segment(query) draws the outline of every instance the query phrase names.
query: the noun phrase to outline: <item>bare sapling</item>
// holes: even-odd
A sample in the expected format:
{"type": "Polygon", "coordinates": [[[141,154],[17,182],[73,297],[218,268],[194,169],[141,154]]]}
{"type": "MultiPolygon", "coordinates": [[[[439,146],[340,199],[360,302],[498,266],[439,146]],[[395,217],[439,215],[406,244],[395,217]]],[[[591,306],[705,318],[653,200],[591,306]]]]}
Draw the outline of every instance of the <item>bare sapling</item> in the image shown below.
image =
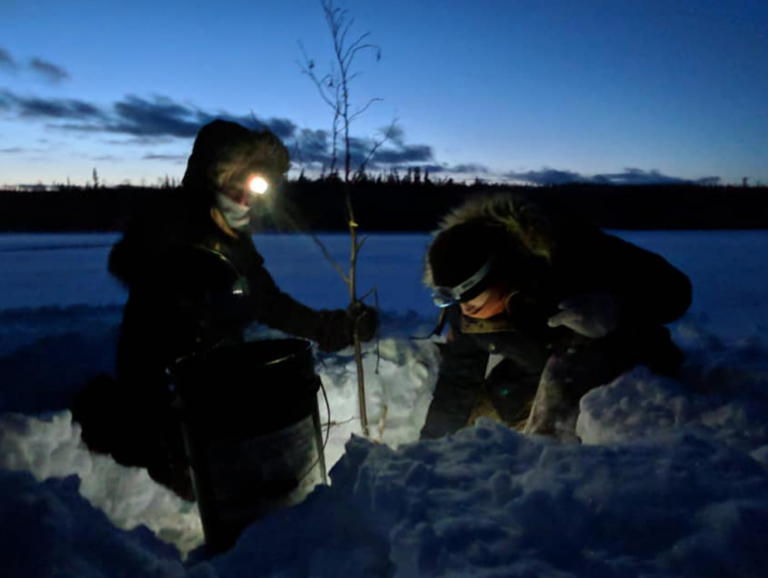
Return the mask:
{"type": "MultiPolygon", "coordinates": [[[[368,42],[369,32],[364,33],[351,40],[349,36],[355,19],[348,16],[348,11],[335,6],[333,0],[321,0],[322,9],[333,41],[333,61],[330,72],[318,76],[315,61],[309,58],[302,47],[304,58],[302,70],[313,82],[323,100],[333,111],[330,172],[332,176],[338,173],[339,138],[343,138],[344,168],[343,184],[348,228],[351,239],[350,265],[348,274],[333,258],[317,236],[313,234],[313,239],[336,269],[348,287],[350,299],[350,311],[354,316],[357,306],[367,295],[358,300],[356,278],[358,257],[367,237],[360,237],[351,195],[352,153],[350,130],[352,123],[374,103],[383,99],[374,97],[359,107],[353,107],[350,98],[350,83],[360,75],[354,69],[355,58],[362,52],[374,51],[377,62],[381,57],[381,49],[376,45],[368,42]]],[[[362,349],[358,328],[359,319],[355,318],[352,335],[357,375],[360,419],[362,432],[367,438],[370,434],[368,421],[362,349]]],[[[379,148],[394,134],[396,121],[393,121],[389,128],[383,131],[381,138],[374,140],[369,152],[360,164],[358,174],[362,173],[379,148]]]]}

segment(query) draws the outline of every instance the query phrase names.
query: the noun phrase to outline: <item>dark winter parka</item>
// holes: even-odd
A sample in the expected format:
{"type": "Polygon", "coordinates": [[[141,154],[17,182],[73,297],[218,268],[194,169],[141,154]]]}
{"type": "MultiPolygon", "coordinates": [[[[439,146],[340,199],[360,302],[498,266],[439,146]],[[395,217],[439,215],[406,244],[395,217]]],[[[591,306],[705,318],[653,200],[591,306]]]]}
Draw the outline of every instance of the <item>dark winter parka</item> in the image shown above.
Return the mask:
{"type": "MultiPolygon", "coordinates": [[[[474,319],[463,315],[457,303],[445,311],[449,328],[447,343],[442,346],[438,381],[422,435],[423,439],[438,437],[464,427],[484,391],[502,418],[521,429],[527,418],[545,366],[555,355],[570,356],[567,380],[574,383],[572,405],[578,406],[578,398],[589,389],[609,382],[623,372],[638,364],[645,364],[661,374],[673,374],[679,367],[681,356],[664,325],[680,317],[691,304],[691,286],[687,277],[661,257],[593,227],[547,218],[538,207],[519,197],[495,194],[474,197],[446,217],[435,236],[458,224],[477,221],[493,228],[502,228],[512,241],[508,251],[524,251],[535,264],[535,279],[521,279],[520,270],[501,271],[501,277],[521,291],[509,299],[505,312],[488,319],[474,319]],[[607,292],[619,299],[620,315],[617,331],[601,339],[590,339],[564,327],[550,328],[546,321],[558,312],[558,305],[567,298],[596,292],[607,292]],[[489,359],[492,355],[499,364],[489,370],[489,359]]],[[[433,273],[427,263],[424,283],[434,288],[433,273]]],[[[506,249],[500,246],[497,251],[503,255],[506,249]]]]}
{"type": "Polygon", "coordinates": [[[269,133],[254,133],[234,124],[217,121],[204,127],[196,140],[180,193],[162,206],[153,206],[143,217],[132,223],[110,254],[109,271],[129,288],[129,297],[125,307],[117,357],[118,380],[134,383],[137,388],[159,392],[158,383],[166,380],[166,368],[180,358],[227,344],[242,342],[245,327],[256,321],[290,334],[315,340],[324,349],[339,349],[351,341],[347,316],[344,310],[318,311],[308,308],[280,290],[267,270],[249,232],[236,232],[234,237],[226,232],[214,221],[211,211],[221,172],[235,172],[258,166],[262,173],[271,171],[271,181],[276,182],[288,168],[287,155],[282,144],[269,133]]]}

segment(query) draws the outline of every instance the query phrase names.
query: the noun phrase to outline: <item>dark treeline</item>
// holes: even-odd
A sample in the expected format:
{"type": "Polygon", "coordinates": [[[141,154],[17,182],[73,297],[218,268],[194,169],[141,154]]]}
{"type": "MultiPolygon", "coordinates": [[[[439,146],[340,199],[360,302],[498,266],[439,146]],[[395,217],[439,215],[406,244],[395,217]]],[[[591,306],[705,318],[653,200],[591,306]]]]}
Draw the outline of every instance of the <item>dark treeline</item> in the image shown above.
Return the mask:
{"type": "MultiPolygon", "coordinates": [[[[542,187],[520,187],[475,183],[390,181],[380,179],[359,181],[349,184],[358,223],[364,231],[426,231],[434,229],[440,217],[467,196],[490,190],[509,190],[523,195],[558,212],[608,228],[619,229],[755,229],[768,228],[768,187],[750,187],[679,185],[609,185],[577,184],[542,187]]],[[[60,232],[67,231],[119,231],[135,212],[148,209],[163,198],[180,192],[174,188],[147,188],[123,186],[115,188],[94,187],[86,188],[65,187],[52,191],[0,191],[0,231],[60,232]]],[[[344,184],[334,179],[310,180],[302,178],[286,183],[274,197],[276,206],[262,220],[265,229],[285,231],[306,230],[323,231],[346,230],[344,184]]]]}

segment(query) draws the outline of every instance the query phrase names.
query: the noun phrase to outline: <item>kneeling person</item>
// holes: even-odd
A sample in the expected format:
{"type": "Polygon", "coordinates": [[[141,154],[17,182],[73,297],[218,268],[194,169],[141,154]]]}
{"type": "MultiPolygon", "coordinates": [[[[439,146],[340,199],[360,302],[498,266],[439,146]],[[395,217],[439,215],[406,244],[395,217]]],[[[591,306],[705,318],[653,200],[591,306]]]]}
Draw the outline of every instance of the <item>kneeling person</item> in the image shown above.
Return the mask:
{"type": "Polygon", "coordinates": [[[683,358],[664,325],[682,316],[691,303],[691,284],[686,276],[660,256],[589,226],[555,219],[530,202],[510,194],[474,196],[445,218],[427,250],[425,281],[433,290],[435,304],[443,309],[442,318],[449,326],[447,342],[442,346],[438,380],[421,438],[435,438],[464,428],[481,398],[487,397],[502,420],[528,434],[548,435],[567,440],[578,440],[575,430],[580,398],[591,389],[607,383],[641,363],[660,374],[676,375],[683,358]],[[497,362],[491,369],[490,358],[497,362]]]}

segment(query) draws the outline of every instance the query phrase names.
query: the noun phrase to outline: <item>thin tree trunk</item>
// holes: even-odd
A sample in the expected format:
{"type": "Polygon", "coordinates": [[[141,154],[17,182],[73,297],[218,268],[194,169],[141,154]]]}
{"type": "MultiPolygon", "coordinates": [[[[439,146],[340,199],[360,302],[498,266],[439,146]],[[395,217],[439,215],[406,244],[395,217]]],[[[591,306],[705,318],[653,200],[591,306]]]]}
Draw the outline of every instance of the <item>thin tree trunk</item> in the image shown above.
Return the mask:
{"type": "MultiPolygon", "coordinates": [[[[369,437],[369,428],[368,423],[364,371],[361,344],[358,331],[357,322],[353,327],[353,338],[354,354],[357,372],[358,382],[358,391],[360,418],[363,434],[366,438],[369,437]]],[[[355,221],[349,188],[349,183],[345,183],[346,193],[346,200],[349,217],[349,227],[351,239],[351,248],[349,282],[349,287],[351,303],[353,306],[357,302],[356,291],[356,267],[357,257],[360,246],[358,241],[357,230],[358,225],[355,221]]]]}

